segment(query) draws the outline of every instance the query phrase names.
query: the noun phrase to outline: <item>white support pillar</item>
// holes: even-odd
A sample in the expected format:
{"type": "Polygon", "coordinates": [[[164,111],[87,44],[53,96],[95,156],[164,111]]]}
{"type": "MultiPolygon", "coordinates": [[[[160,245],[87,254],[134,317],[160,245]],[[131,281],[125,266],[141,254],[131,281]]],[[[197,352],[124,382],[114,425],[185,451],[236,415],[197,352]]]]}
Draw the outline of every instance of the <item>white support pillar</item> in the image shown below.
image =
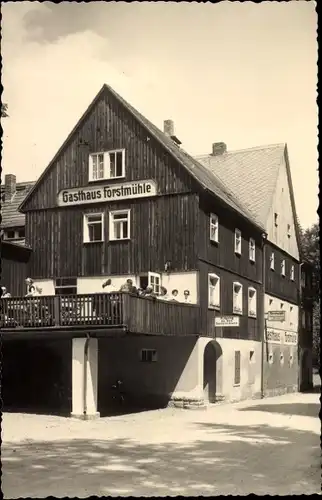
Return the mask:
{"type": "Polygon", "coordinates": [[[71,417],[83,419],[92,419],[100,417],[97,411],[98,354],[98,343],[97,339],[91,338],[74,338],[72,341],[72,410],[71,417]]]}

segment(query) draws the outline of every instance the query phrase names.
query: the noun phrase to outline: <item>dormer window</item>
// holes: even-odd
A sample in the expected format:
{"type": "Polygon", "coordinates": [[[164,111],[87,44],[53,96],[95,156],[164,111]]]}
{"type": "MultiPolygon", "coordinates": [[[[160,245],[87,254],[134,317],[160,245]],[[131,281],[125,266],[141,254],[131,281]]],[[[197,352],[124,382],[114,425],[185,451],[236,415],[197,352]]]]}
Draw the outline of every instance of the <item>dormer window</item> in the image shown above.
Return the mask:
{"type": "Polygon", "coordinates": [[[216,243],[220,242],[219,241],[219,227],[218,216],[214,214],[210,214],[210,240],[216,243]]]}
{"type": "Polygon", "coordinates": [[[113,179],[121,178],[125,177],[125,149],[117,150],[104,152],[89,154],[89,182],[93,181],[113,179]]]}
{"type": "Polygon", "coordinates": [[[270,258],[270,269],[273,270],[275,269],[275,256],[274,252],[272,252],[270,258]]]}
{"type": "Polygon", "coordinates": [[[242,239],[241,235],[241,231],[239,229],[235,229],[235,253],[239,255],[241,255],[241,239],[242,239]]]}

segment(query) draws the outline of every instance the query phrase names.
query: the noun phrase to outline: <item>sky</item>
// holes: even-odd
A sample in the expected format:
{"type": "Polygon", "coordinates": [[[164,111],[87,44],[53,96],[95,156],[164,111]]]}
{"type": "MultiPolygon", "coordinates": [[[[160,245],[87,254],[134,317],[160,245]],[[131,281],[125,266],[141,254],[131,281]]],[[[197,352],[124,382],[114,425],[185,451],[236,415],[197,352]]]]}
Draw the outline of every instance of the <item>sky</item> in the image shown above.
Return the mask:
{"type": "Polygon", "coordinates": [[[3,102],[8,103],[9,117],[1,121],[3,129],[2,175],[14,172],[18,181],[37,180],[78,120],[104,83],[109,84],[131,104],[161,129],[166,118],[175,122],[175,132],[186,151],[193,155],[210,153],[212,142],[225,142],[229,150],[286,142],[288,146],[297,210],[302,226],[306,228],[317,221],[318,193],[317,127],[318,119],[316,100],[317,71],[316,6],[314,1],[268,2],[223,2],[216,4],[161,2],[107,2],[73,3],[6,2],[2,7],[3,102]]]}

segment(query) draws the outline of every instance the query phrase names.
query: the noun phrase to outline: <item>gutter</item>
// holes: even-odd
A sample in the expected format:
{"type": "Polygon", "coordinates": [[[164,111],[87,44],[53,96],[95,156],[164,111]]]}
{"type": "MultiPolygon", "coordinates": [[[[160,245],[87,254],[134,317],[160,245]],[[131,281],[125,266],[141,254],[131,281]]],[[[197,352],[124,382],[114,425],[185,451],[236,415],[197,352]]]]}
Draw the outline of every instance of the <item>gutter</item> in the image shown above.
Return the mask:
{"type": "Polygon", "coordinates": [[[88,352],[90,337],[88,333],[87,332],[87,336],[84,347],[84,354],[83,383],[83,415],[86,416],[87,414],[87,372],[88,356],[88,352]]]}
{"type": "Polygon", "coordinates": [[[265,305],[265,298],[266,276],[266,252],[267,244],[266,246],[267,239],[267,235],[263,233],[262,238],[263,236],[262,251],[263,251],[262,258],[263,263],[262,268],[262,304],[261,327],[260,325],[262,337],[261,340],[261,399],[265,398],[264,397],[264,360],[265,348],[264,350],[266,335],[266,330],[265,305]]]}

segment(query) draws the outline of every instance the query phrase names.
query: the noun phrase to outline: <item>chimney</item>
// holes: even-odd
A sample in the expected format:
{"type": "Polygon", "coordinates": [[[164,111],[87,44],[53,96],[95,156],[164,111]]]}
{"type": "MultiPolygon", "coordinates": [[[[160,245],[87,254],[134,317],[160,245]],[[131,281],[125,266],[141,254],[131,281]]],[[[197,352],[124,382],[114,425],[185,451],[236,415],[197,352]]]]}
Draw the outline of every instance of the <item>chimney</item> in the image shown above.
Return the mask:
{"type": "Polygon", "coordinates": [[[226,152],[227,152],[227,147],[225,143],[224,142],[220,142],[218,143],[213,143],[212,146],[212,156],[216,156],[221,155],[226,152]]]}
{"type": "Polygon", "coordinates": [[[164,121],[164,134],[171,138],[179,147],[181,143],[181,141],[175,136],[174,131],[174,124],[172,120],[169,119],[164,121]]]}
{"type": "Polygon", "coordinates": [[[174,136],[174,122],[171,120],[169,119],[164,121],[164,133],[170,137],[174,136]]]}
{"type": "Polygon", "coordinates": [[[6,175],[5,176],[5,199],[11,200],[10,199],[12,198],[16,191],[16,176],[12,174],[8,174],[6,175]]]}

